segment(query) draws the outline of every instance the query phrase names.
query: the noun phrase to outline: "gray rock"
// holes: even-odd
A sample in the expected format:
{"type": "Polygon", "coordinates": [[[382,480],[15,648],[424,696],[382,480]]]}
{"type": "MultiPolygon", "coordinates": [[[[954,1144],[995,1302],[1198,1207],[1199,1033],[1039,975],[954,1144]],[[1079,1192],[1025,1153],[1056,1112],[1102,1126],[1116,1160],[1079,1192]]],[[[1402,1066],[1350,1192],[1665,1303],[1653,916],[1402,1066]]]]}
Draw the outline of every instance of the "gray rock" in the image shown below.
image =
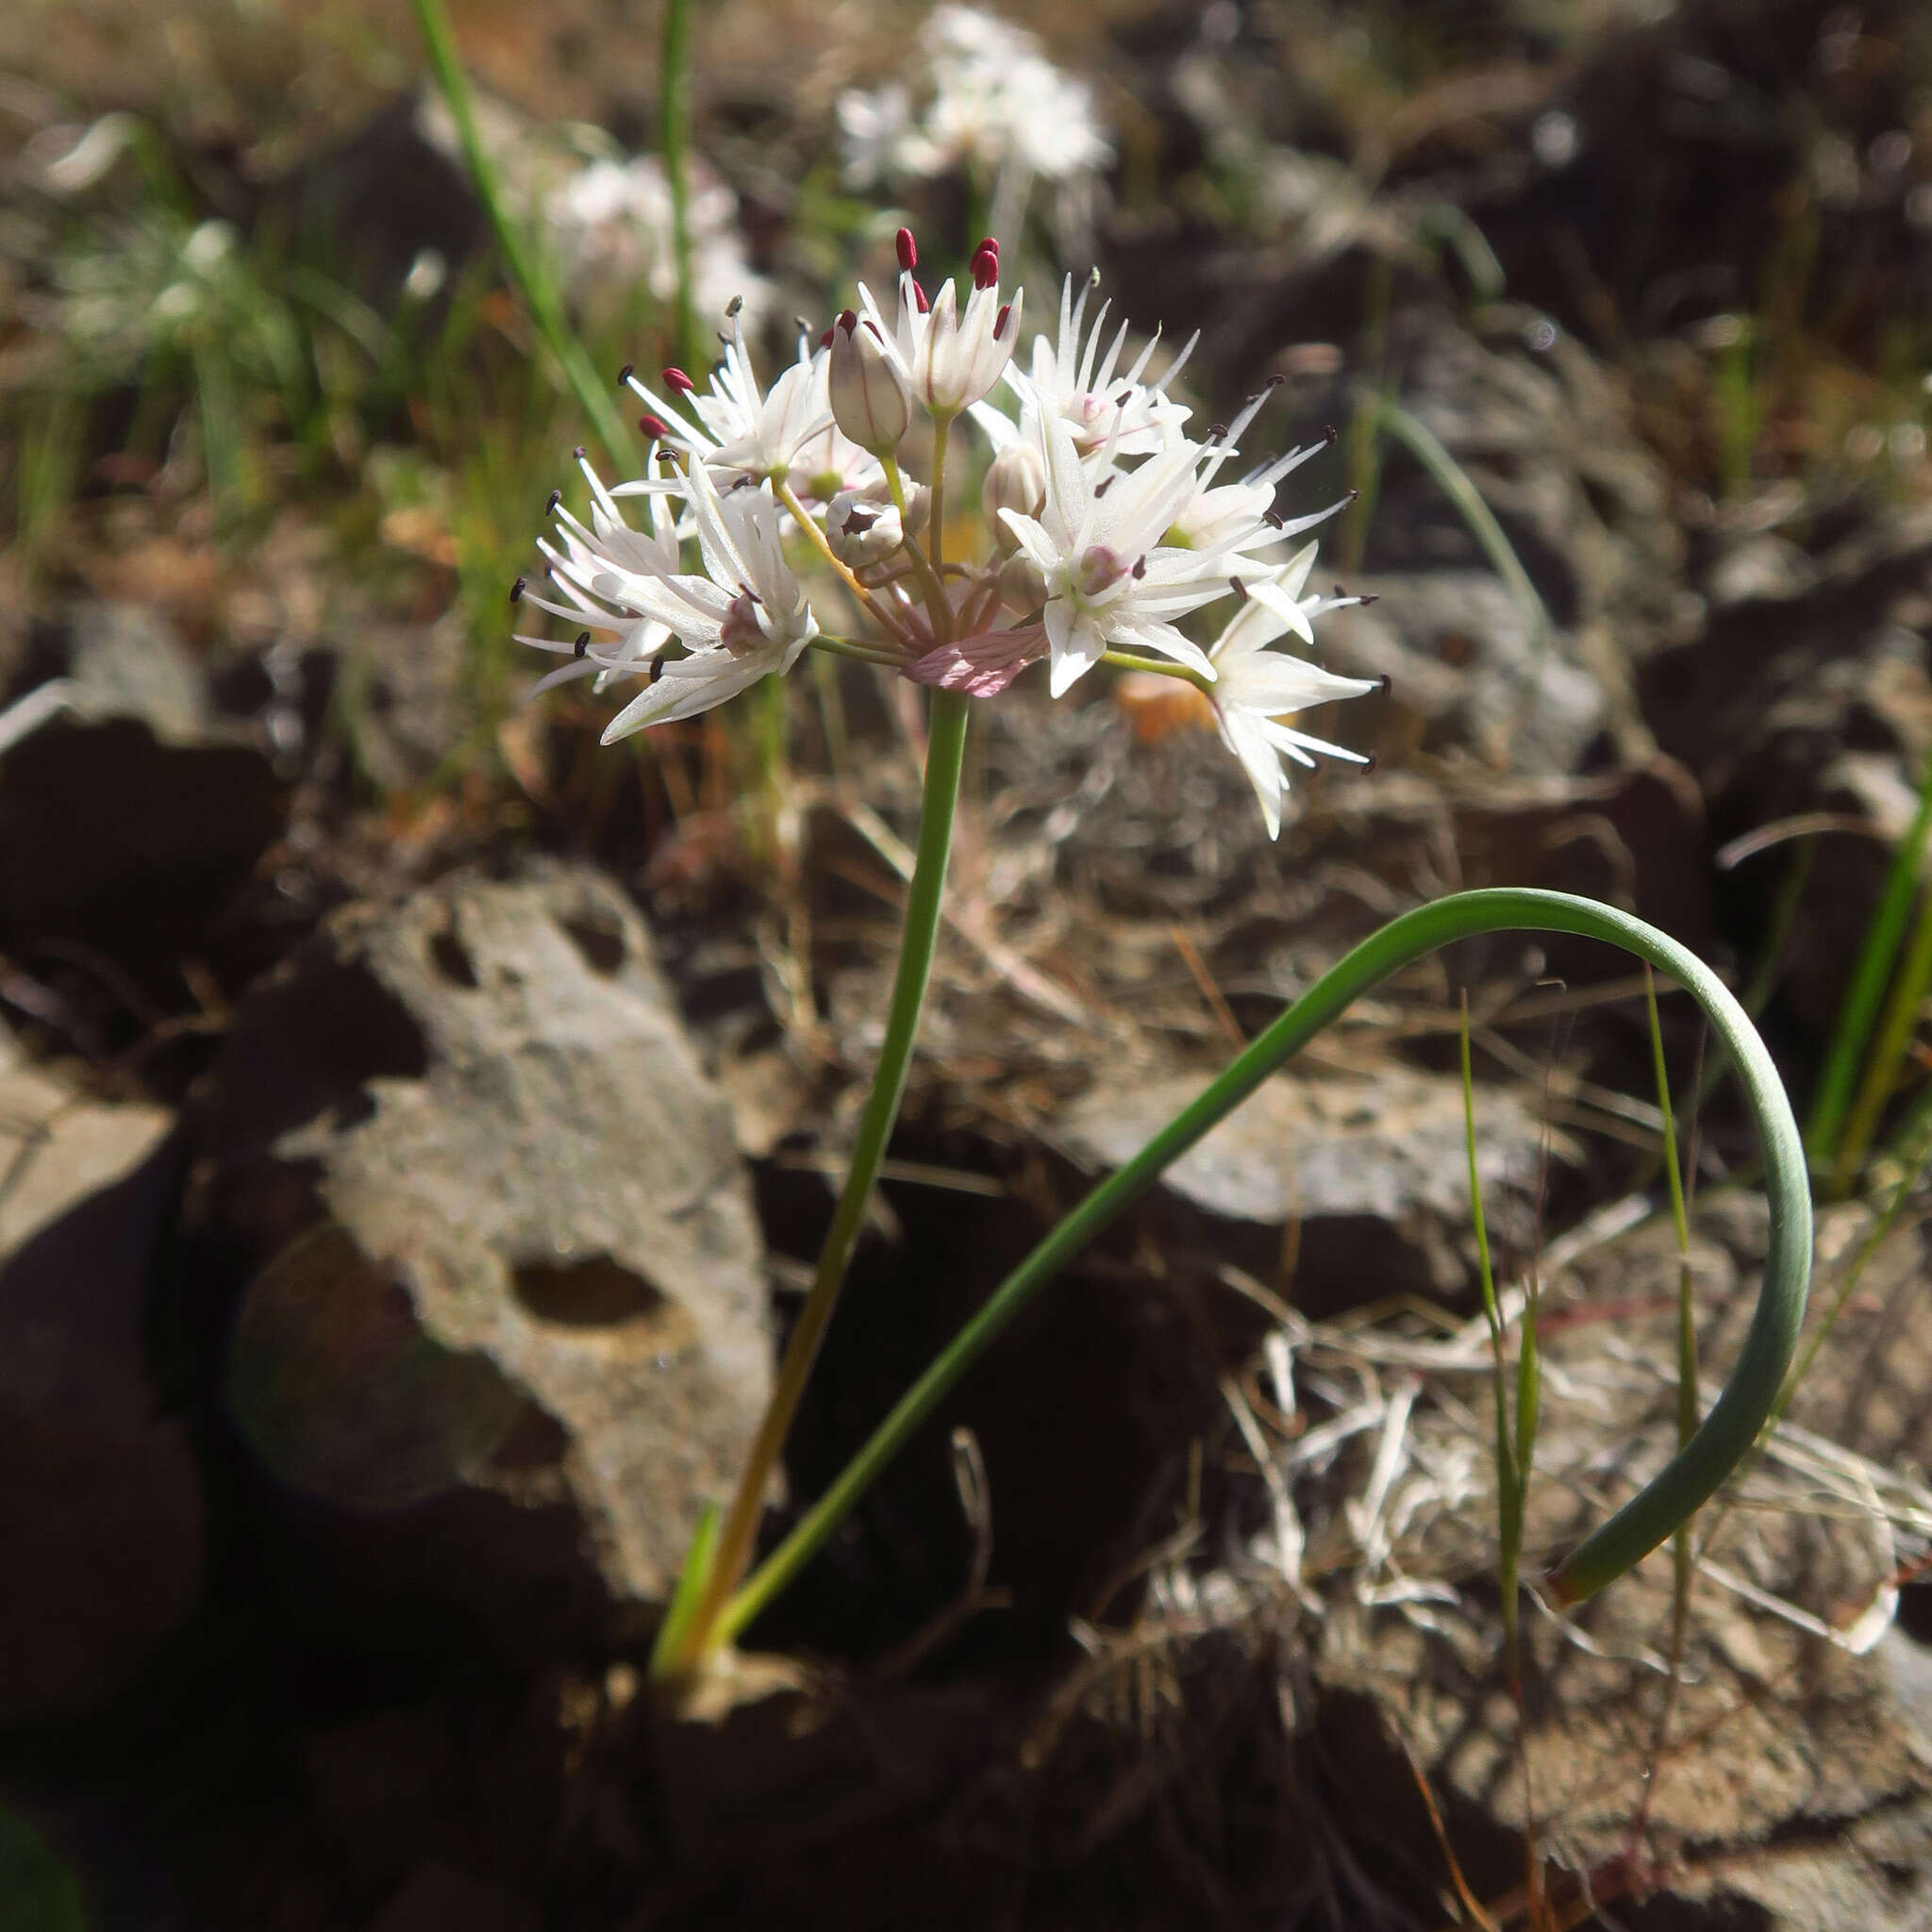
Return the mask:
{"type": "Polygon", "coordinates": [[[42,942],[51,938],[77,941],[136,969],[202,942],[209,922],[232,900],[284,824],[285,798],[265,751],[244,727],[210,719],[203,674],[167,622],[150,611],[120,604],[88,604],[71,613],[66,674],[32,689],[0,715],[0,939],[42,942]]]}
{"type": "Polygon", "coordinates": [[[703,1076],[634,909],[618,890],[591,870],[541,866],[508,883],[460,874],[391,907],[351,908],[247,1001],[196,1112],[204,1163],[192,1210],[197,1235],[232,1244],[256,1270],[242,1298],[225,1375],[235,1418],[267,1468],[337,1528],[359,1522],[383,1553],[359,1587],[453,1595],[508,1626],[531,1591],[621,1607],[664,1596],[704,1506],[727,1494],[765,1398],[771,1371],[759,1241],[724,1098],[703,1076]],[[427,1575],[416,1558],[432,1548],[468,1575],[427,1575]]]}
{"type": "Polygon", "coordinates": [[[206,1515],[196,1464],[182,1426],[161,1413],[143,1354],[152,1255],[173,1204],[177,1164],[167,1142],[173,1118],[160,1108],[96,1103],[38,1072],[13,1066],[0,1078],[0,1548],[6,1551],[8,1583],[0,1596],[0,1725],[74,1718],[100,1709],[126,1686],[159,1643],[187,1618],[200,1591],[206,1515]]]}
{"type": "MultiPolygon", "coordinates": [[[[1265,1084],[1165,1174],[1164,1188],[1215,1219],[1277,1227],[1298,1221],[1309,1262],[1320,1257],[1320,1224],[1383,1223],[1423,1265],[1428,1286],[1453,1291],[1468,1278],[1461,1244],[1470,1221],[1463,1098],[1457,1080],[1390,1068],[1365,1077],[1279,1075],[1265,1084]]],[[[1063,1117],[1052,1137],[1069,1156],[1087,1168],[1118,1168],[1202,1090],[1203,1076],[1184,1075],[1094,1087],[1063,1117]]],[[[1492,1229],[1509,1235],[1535,1183],[1543,1129],[1515,1095],[1487,1088],[1478,1092],[1479,1164],[1492,1229]]],[[[1391,1283],[1357,1279],[1362,1299],[1389,1291],[1391,1283]]]]}

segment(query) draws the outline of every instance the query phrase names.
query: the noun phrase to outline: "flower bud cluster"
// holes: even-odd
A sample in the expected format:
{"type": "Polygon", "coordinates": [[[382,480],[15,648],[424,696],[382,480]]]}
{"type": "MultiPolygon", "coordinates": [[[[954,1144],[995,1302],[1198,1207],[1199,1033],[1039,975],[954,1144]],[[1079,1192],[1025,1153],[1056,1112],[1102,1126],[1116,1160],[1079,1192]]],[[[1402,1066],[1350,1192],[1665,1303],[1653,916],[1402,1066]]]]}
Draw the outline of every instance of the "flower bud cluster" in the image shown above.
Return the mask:
{"type": "Polygon", "coordinates": [[[1015,361],[1024,297],[1002,298],[999,245],[989,237],[971,253],[964,290],[946,278],[928,295],[912,235],[897,234],[898,286],[890,315],[865,288],[814,344],[803,322],[795,359],[764,390],[735,311],[708,389],[674,367],[652,388],[625,369],[652,450],[642,476],[609,488],[583,462],[591,495],[587,523],[552,501],[558,539],[541,541],[547,590],[512,595],[580,630],[571,642],[531,635],[524,641],[568,658],[545,685],[582,676],[643,678],[645,687],[606,727],[606,742],[648,724],[693,715],[792,665],[808,645],[861,658],[927,684],[991,697],[1041,658],[1056,698],[1100,662],[1185,678],[1208,695],[1220,734],[1252,780],[1272,835],[1278,830],[1286,768],[1324,755],[1364,760],[1286,722],[1294,712],[1373,689],[1272,648],[1288,634],[1311,641],[1313,617],[1360,599],[1306,591],[1316,549],[1292,541],[1341,505],[1286,521],[1273,508],[1278,484],[1324,444],[1311,444],[1223,480],[1268,393],[1197,441],[1169,387],[1193,345],[1151,378],[1158,336],[1126,361],[1127,325],[1107,335],[1107,305],[1087,324],[1088,289],[1063,288],[1056,338],[1035,337],[1028,362],[1015,361]],[[969,481],[963,416],[986,447],[978,497],[990,541],[979,558],[942,558],[943,489],[969,481]],[[840,621],[859,614],[855,634],[824,633],[800,575],[812,566],[843,581],[840,621]],[[901,466],[916,448],[932,480],[918,482],[901,466]],[[623,504],[641,498],[649,528],[627,522],[623,504]]]}

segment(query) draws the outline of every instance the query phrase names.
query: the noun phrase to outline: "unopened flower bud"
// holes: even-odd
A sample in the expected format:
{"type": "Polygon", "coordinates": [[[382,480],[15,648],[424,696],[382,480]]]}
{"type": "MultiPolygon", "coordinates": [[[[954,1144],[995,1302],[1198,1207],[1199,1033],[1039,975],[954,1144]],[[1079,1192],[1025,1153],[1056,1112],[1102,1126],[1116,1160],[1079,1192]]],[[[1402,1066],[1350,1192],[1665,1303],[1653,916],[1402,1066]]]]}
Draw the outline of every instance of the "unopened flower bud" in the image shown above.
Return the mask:
{"type": "Polygon", "coordinates": [[[851,569],[861,570],[886,560],[901,548],[905,537],[899,511],[888,502],[883,504],[847,489],[834,496],[827,508],[824,525],[827,541],[834,555],[851,569]]]}
{"type": "Polygon", "coordinates": [[[1038,517],[1045,501],[1046,476],[1042,458],[1030,444],[1016,441],[997,453],[989,468],[982,488],[982,509],[1001,548],[1011,548],[1017,540],[999,514],[1004,508],[1027,517],[1038,517]]]}
{"type": "Polygon", "coordinates": [[[849,308],[835,323],[829,357],[828,379],[830,406],[839,427],[851,441],[876,457],[894,451],[910,423],[910,393],[905,379],[888,358],[871,324],[860,324],[849,308]]]}
{"type": "Polygon", "coordinates": [[[1044,575],[1039,565],[1024,551],[1017,550],[1002,564],[998,579],[1000,600],[1005,607],[1018,615],[1025,616],[1039,611],[1045,602],[1047,587],[1044,575]]]}

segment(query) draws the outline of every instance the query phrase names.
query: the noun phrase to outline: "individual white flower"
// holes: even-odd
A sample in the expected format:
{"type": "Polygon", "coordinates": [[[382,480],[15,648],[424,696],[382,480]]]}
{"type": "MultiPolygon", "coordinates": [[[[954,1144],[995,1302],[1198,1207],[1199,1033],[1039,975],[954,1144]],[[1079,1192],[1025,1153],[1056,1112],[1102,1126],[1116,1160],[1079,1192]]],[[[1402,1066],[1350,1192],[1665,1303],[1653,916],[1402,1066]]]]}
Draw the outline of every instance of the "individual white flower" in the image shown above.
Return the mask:
{"type": "Polygon", "coordinates": [[[827,374],[829,406],[841,430],[858,446],[880,458],[896,449],[910,424],[911,398],[907,378],[885,350],[882,332],[869,320],[861,325],[852,310],[846,309],[833,325],[827,374]]]}
{"type": "Polygon", "coordinates": [[[592,647],[587,636],[571,647],[531,639],[545,649],[572,648],[575,663],[633,674],[641,662],[625,627],[634,624],[653,624],[682,641],[690,655],[672,660],[659,645],[649,655],[649,687],[611,720],[601,740],[607,744],[647,725],[690,717],[725,701],[766,675],[788,671],[819,630],[814,616],[781,550],[780,508],[766,488],[741,487],[723,495],[702,464],[694,462],[675,479],[647,479],[620,487],[624,493],[681,499],[703,558],[704,575],[684,574],[671,536],[687,519],[659,520],[654,508],[651,536],[624,526],[613,499],[587,466],[595,504],[617,527],[600,534],[600,525],[565,526],[579,548],[569,557],[569,576],[558,575],[575,609],[535,599],[545,609],[619,632],[619,644],[592,647]]]}
{"type": "Polygon", "coordinates": [[[731,325],[724,360],[712,373],[709,393],[701,393],[686,372],[671,367],[663,372],[664,384],[677,393],[695,423],[626,369],[623,378],[651,410],[640,426],[685,451],[691,460],[728,479],[784,481],[805,447],[834,423],[827,394],[824,353],[811,354],[802,337],[797,358],[766,391],[761,390],[743,333],[741,309],[735,304],[727,312],[731,325]]]}
{"type": "Polygon", "coordinates": [[[577,677],[594,675],[600,692],[614,676],[636,674],[659,653],[672,635],[667,625],[631,609],[616,608],[591,587],[615,565],[632,575],[669,575],[680,570],[680,550],[675,516],[661,491],[649,496],[650,529],[642,532],[628,525],[611,493],[579,449],[576,456],[591,489],[591,523],[588,527],[562,507],[560,491],[552,492],[551,508],[562,538],[561,549],[541,537],[537,544],[546,560],[545,579],[568,601],[562,604],[528,590],[526,579],[520,577],[511,591],[512,604],[525,604],[573,623],[614,633],[616,643],[602,643],[581,634],[575,643],[518,633],[516,641],[551,653],[570,653],[573,660],[539,682],[530,696],[577,677]]]}
{"type": "Polygon", "coordinates": [[[890,330],[864,284],[858,289],[867,316],[915,394],[934,415],[951,416],[983,398],[1008,364],[1019,329],[1024,292],[1017,290],[1009,305],[1000,302],[998,246],[990,237],[980,242],[970,261],[974,288],[960,312],[954,283],[948,279],[929,307],[909,268],[901,273],[897,327],[890,330]]]}
{"type": "MultiPolygon", "coordinates": [[[[1250,400],[1232,425],[1204,449],[1191,492],[1179,505],[1164,542],[1200,554],[1209,575],[1237,576],[1265,601],[1275,593],[1268,586],[1291,564],[1271,555],[1296,536],[1326,520],[1352,500],[1352,494],[1297,518],[1282,519],[1272,508],[1280,480],[1332,444],[1332,432],[1321,441],[1299,448],[1255,468],[1232,484],[1214,484],[1213,477],[1237,452],[1237,442],[1271,392],[1267,389],[1250,400]]],[[[1293,600],[1282,598],[1276,608],[1307,641],[1312,636],[1293,600]]]]}
{"type": "MultiPolygon", "coordinates": [[[[1110,443],[1119,456],[1147,454],[1164,447],[1191,411],[1166,396],[1165,386],[1182,371],[1199,339],[1197,331],[1165,371],[1158,385],[1147,386],[1141,380],[1159,342],[1158,331],[1124,374],[1114,374],[1128,333],[1124,319],[1102,357],[1103,328],[1110,304],[1104,303],[1083,342],[1083,320],[1092,280],[1084,282],[1076,303],[1073,295],[1073,276],[1064,279],[1057,341],[1051,343],[1042,333],[1034,338],[1030,369],[1023,372],[1016,360],[1006,370],[1005,380],[1025,405],[1030,403],[1043,416],[1058,416],[1066,422],[1083,454],[1110,443]]],[[[986,403],[974,408],[973,417],[998,450],[1018,434],[1011,420],[986,403]]]]}
{"type": "Polygon", "coordinates": [[[1083,464],[1069,426],[1056,416],[1041,424],[1047,474],[1046,498],[1038,519],[1004,509],[1001,516],[1045,579],[1046,598],[1042,617],[1051,656],[1050,691],[1057,698],[1115,645],[1156,651],[1210,679],[1216,675],[1207,657],[1171,621],[1229,593],[1230,585],[1212,576],[1212,558],[1161,546],[1177,507],[1193,491],[1199,449],[1182,441],[1129,471],[1083,464]]]}
{"type": "Polygon", "coordinates": [[[1256,791],[1271,840],[1278,838],[1288,761],[1313,769],[1318,752],[1361,765],[1372,762],[1365,755],[1311,736],[1282,721],[1287,717],[1320,704],[1363,695],[1377,688],[1377,681],[1341,676],[1269,646],[1291,627],[1306,634],[1306,617],[1366,599],[1303,595],[1303,588],[1314,558],[1315,545],[1309,544],[1275,587],[1305,619],[1293,627],[1279,609],[1253,596],[1233,616],[1210,653],[1218,675],[1209,694],[1222,740],[1241,762],[1256,791]]]}

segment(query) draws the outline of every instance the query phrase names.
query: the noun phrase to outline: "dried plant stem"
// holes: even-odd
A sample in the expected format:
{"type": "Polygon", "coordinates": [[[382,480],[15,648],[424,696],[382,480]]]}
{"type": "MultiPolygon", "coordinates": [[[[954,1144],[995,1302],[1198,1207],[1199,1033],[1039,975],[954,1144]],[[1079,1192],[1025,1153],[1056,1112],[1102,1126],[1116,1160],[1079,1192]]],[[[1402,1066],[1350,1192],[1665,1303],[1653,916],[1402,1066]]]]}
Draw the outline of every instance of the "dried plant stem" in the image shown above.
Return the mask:
{"type": "Polygon", "coordinates": [[[724,1615],[748,1562],[762,1512],[764,1495],[833,1313],[901,1101],[935,947],[971,703],[961,694],[936,690],[931,701],[925,775],[914,870],[908,895],[901,951],[880,1058],[860,1120],[844,1187],[822,1249],[812,1285],[788,1342],[773,1394],[722,1529],[698,1604],[676,1647],[656,1664],[660,1675],[689,1669],[736,1634],[746,1618],[724,1615]]]}

